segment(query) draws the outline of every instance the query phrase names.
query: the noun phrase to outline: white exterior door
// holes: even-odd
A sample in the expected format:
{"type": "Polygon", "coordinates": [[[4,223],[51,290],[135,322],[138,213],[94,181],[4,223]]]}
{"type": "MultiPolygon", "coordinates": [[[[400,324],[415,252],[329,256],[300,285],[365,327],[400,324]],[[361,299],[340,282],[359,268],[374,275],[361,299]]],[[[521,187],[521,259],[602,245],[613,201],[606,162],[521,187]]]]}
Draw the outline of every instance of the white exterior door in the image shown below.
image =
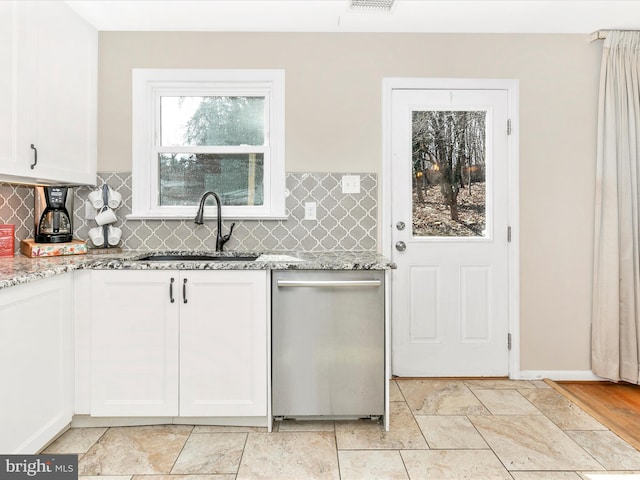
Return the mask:
{"type": "Polygon", "coordinates": [[[509,174],[508,109],[509,95],[507,90],[421,89],[398,89],[391,92],[391,232],[392,257],[399,267],[393,272],[392,293],[392,366],[394,374],[400,376],[503,376],[509,373],[508,333],[509,329],[509,174]]]}

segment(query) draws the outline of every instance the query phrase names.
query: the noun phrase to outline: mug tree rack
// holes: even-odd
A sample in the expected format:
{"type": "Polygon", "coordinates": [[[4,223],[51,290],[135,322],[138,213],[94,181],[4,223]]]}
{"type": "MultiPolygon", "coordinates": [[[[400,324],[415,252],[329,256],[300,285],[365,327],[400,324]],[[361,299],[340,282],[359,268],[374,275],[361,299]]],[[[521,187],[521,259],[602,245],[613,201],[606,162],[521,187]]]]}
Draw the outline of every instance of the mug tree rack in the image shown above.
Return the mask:
{"type": "MultiPolygon", "coordinates": [[[[105,224],[101,226],[102,230],[103,240],[103,245],[94,245],[91,253],[116,253],[122,250],[121,247],[115,246],[110,246],[108,240],[108,233],[110,224],[105,224]]],[[[97,211],[100,213],[110,208],[108,203],[109,199],[109,189],[108,184],[104,183],[101,188],[102,199],[103,201],[103,206],[97,211]]]]}

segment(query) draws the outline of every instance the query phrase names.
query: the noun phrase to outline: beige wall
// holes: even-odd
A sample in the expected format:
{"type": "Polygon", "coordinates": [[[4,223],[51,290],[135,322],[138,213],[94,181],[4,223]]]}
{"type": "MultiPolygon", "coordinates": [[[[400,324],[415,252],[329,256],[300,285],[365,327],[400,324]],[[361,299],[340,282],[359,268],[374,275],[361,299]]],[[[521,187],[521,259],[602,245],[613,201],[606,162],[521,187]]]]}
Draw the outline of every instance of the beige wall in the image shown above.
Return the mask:
{"type": "Polygon", "coordinates": [[[447,77],[519,79],[520,83],[520,170],[521,370],[589,370],[593,212],[597,94],[601,43],[589,43],[586,35],[475,35],[401,34],[142,33],[102,32],[100,36],[99,117],[99,171],[131,171],[131,68],[281,68],[286,70],[286,171],[382,172],[381,82],[384,77],[447,77]]]}

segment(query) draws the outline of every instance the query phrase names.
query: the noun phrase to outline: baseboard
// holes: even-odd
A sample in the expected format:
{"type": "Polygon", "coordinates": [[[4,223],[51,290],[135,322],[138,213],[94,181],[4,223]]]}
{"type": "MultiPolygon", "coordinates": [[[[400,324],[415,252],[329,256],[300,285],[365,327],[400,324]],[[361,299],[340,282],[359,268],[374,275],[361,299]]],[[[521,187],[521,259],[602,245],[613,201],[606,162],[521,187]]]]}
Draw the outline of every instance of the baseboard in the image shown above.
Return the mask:
{"type": "Polygon", "coordinates": [[[517,374],[512,376],[511,379],[528,380],[541,380],[547,378],[547,379],[563,381],[601,381],[605,379],[596,375],[589,370],[522,370],[517,374]]]}
{"type": "Polygon", "coordinates": [[[224,426],[251,427],[268,427],[268,417],[159,417],[93,417],[89,415],[74,415],[71,424],[71,428],[90,427],[104,427],[137,426],[174,424],[224,426]]]}

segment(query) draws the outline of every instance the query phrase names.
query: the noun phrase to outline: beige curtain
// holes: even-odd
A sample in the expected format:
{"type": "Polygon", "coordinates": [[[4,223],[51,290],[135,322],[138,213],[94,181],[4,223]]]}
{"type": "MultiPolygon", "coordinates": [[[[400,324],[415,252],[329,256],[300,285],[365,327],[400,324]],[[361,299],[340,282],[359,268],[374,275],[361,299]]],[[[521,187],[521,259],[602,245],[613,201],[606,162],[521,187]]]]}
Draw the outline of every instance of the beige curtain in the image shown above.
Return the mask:
{"type": "Polygon", "coordinates": [[[639,252],[640,200],[639,195],[640,167],[640,32],[610,31],[604,43],[600,81],[599,102],[596,192],[592,337],[592,369],[595,374],[616,381],[625,381],[638,384],[640,376],[640,257],[639,252]]]}

